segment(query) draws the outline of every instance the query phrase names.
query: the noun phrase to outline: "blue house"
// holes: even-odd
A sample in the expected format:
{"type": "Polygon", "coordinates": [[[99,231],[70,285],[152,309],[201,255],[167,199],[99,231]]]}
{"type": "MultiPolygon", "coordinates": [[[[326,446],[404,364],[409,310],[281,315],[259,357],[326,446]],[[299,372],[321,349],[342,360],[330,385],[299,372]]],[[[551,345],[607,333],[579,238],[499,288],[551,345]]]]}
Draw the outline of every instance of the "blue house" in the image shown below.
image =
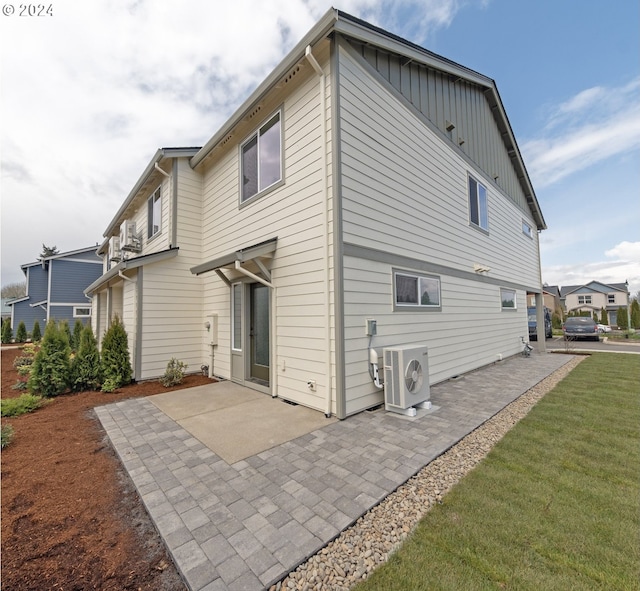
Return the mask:
{"type": "Polygon", "coordinates": [[[92,305],[90,300],[83,294],[83,290],[103,274],[102,259],[96,254],[97,246],[91,246],[86,248],[53,255],[21,266],[26,278],[26,296],[9,302],[8,305],[11,309],[11,322],[13,330],[23,321],[28,332],[32,332],[35,320],[39,322],[43,331],[48,319],[67,320],[72,324],[77,318],[86,323],[91,317],[92,305]]]}

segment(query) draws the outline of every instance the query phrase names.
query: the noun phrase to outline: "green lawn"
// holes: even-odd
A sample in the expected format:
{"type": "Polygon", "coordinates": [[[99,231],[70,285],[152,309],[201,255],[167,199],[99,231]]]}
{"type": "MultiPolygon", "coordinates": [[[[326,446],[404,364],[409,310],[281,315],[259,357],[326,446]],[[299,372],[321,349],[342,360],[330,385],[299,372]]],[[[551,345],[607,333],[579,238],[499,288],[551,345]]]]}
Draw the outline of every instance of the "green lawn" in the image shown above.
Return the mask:
{"type": "Polygon", "coordinates": [[[640,590],[640,356],[598,353],[586,359],[503,438],[482,463],[466,477],[421,522],[407,542],[369,580],[354,588],[358,591],[405,590],[525,590],[538,591],[563,590],[640,590]]]}

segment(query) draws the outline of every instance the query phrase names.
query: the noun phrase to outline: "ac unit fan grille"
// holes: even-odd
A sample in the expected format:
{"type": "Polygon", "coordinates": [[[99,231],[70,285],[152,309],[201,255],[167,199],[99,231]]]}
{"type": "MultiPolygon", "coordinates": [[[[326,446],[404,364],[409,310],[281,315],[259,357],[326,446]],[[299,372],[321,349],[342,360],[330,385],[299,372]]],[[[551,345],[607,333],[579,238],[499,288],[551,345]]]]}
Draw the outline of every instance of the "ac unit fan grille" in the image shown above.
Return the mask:
{"type": "Polygon", "coordinates": [[[421,363],[417,360],[413,358],[407,365],[405,373],[405,384],[408,391],[412,393],[418,392],[421,390],[423,383],[423,371],[421,363]]]}

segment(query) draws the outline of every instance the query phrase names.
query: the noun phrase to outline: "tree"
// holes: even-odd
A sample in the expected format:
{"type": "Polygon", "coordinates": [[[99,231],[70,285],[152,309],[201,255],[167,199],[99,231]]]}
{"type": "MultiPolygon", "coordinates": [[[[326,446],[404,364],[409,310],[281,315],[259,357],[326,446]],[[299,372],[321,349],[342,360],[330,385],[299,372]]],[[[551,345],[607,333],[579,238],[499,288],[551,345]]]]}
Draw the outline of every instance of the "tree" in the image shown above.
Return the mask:
{"type": "Polygon", "coordinates": [[[619,329],[623,330],[627,330],[629,327],[629,321],[627,309],[626,307],[619,307],[617,313],[617,325],[619,329]]]}
{"type": "Polygon", "coordinates": [[[110,392],[123,385],[130,383],[132,378],[132,370],[129,355],[127,334],[118,316],[116,316],[104,336],[102,341],[101,362],[101,368],[103,381],[102,390],[106,392],[110,392]]]}
{"type": "Polygon", "coordinates": [[[100,356],[97,343],[90,324],[83,328],[79,337],[79,343],[76,355],[72,363],[72,381],[71,386],[74,391],[97,390],[101,384],[101,371],[100,356]]]}
{"type": "Polygon", "coordinates": [[[26,295],[26,282],[14,282],[6,285],[2,287],[1,292],[1,298],[15,299],[23,297],[26,295]]]}
{"type": "Polygon", "coordinates": [[[59,254],[59,250],[58,250],[57,246],[55,246],[51,247],[47,246],[43,243],[42,245],[43,249],[41,254],[39,258],[41,259],[45,258],[59,254]]]}
{"type": "Polygon", "coordinates": [[[594,310],[592,314],[594,322],[598,323],[599,322],[598,317],[598,315],[596,311],[594,310]]]}
{"type": "Polygon", "coordinates": [[[16,342],[21,343],[23,343],[27,341],[27,334],[26,327],[24,321],[20,321],[16,333],[16,342]]]}
{"type": "Polygon", "coordinates": [[[59,322],[59,329],[63,332],[65,333],[68,343],[71,348],[73,348],[73,339],[69,325],[68,319],[67,321],[66,319],[59,322]]]}
{"type": "Polygon", "coordinates": [[[2,325],[1,342],[4,344],[11,343],[13,336],[10,318],[6,318],[3,322],[2,325]]]}
{"type": "Polygon", "coordinates": [[[84,328],[84,324],[80,319],[76,319],[72,335],[71,343],[71,347],[73,351],[77,351],[79,349],[80,345],[81,336],[84,328]]]}
{"type": "Polygon", "coordinates": [[[637,299],[633,299],[631,303],[631,320],[630,324],[632,328],[636,329],[640,329],[640,305],[637,299]]]}
{"type": "Polygon", "coordinates": [[[39,342],[42,338],[42,336],[40,326],[38,320],[35,320],[33,327],[32,334],[32,342],[39,342]]]}
{"type": "Polygon", "coordinates": [[[68,388],[70,379],[70,347],[65,331],[59,329],[54,320],[50,320],[47,324],[40,348],[34,359],[28,385],[30,392],[40,394],[48,397],[55,396],[63,392],[68,388]]]}
{"type": "Polygon", "coordinates": [[[601,312],[601,323],[604,325],[608,325],[609,323],[608,314],[606,309],[602,307],[601,312]]]}

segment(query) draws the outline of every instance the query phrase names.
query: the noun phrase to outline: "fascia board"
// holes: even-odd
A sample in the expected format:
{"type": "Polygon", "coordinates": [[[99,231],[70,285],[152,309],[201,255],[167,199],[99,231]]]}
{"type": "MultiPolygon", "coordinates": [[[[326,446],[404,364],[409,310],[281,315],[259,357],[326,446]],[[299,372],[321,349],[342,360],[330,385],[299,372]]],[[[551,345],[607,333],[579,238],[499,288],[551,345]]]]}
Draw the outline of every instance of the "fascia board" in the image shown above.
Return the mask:
{"type": "Polygon", "coordinates": [[[155,171],[155,165],[158,164],[165,158],[185,157],[190,158],[200,150],[194,147],[192,148],[162,148],[158,149],[121,206],[105,230],[103,237],[108,239],[119,225],[120,220],[139,192],[149,179],[149,178],[155,171]]]}
{"type": "Polygon", "coordinates": [[[273,88],[290,69],[304,57],[307,46],[313,45],[328,34],[337,20],[338,11],[330,8],[320,20],[287,55],[279,64],[251,94],[224,124],[201,149],[198,153],[193,156],[189,164],[194,170],[220,142],[225,139],[237,124],[241,122],[244,118],[262,98],[266,94],[273,88]]]}

